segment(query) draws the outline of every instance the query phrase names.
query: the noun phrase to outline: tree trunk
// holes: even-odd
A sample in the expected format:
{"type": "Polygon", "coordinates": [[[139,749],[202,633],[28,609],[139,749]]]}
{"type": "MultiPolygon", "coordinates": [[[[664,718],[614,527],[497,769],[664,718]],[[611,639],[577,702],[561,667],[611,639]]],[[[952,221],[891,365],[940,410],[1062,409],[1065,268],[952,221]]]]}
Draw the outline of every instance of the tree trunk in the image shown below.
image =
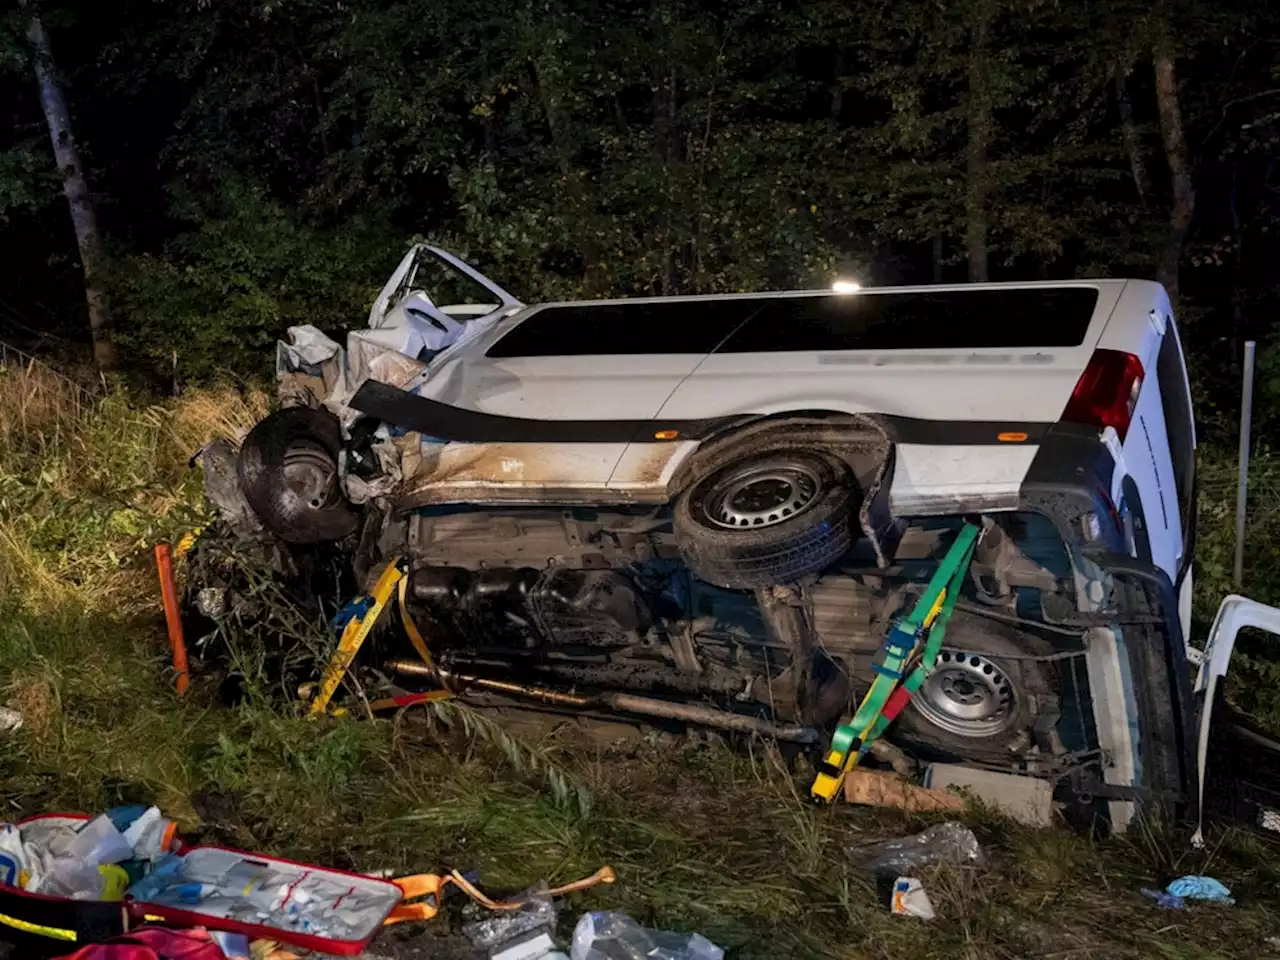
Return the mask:
{"type": "Polygon", "coordinates": [[[1172,192],[1169,235],[1158,266],[1157,278],[1165,287],[1175,305],[1179,291],[1179,268],[1185,238],[1193,218],[1195,199],[1178,98],[1174,56],[1166,30],[1158,32],[1153,51],[1153,60],[1158,114],[1166,159],[1170,173],[1172,192]]]}
{"type": "Polygon", "coordinates": [[[117,366],[117,354],[112,338],[112,324],[106,289],[106,260],[88,186],[72,131],[68,109],[56,75],[49,37],[37,9],[27,0],[18,0],[29,17],[27,36],[32,48],[34,70],[55,159],[62,181],[78,246],[84,277],[85,291],[95,362],[100,370],[111,370],[117,366]]]}
{"type": "Polygon", "coordinates": [[[843,47],[837,47],[834,54],[833,77],[831,88],[829,115],[829,121],[832,128],[838,128],[842,117],[844,104],[843,89],[843,75],[845,60],[843,47]]]}
{"type": "Polygon", "coordinates": [[[990,23],[990,12],[985,0],[978,0],[976,20],[971,28],[971,42],[969,55],[967,119],[968,129],[966,199],[966,243],[968,262],[968,277],[971,282],[985,282],[988,278],[988,255],[987,246],[988,224],[987,208],[988,192],[988,150],[991,128],[991,108],[988,84],[988,38],[990,23]]]}
{"type": "Polygon", "coordinates": [[[1116,62],[1112,71],[1124,144],[1136,190],[1144,211],[1148,206],[1148,198],[1150,194],[1150,182],[1141,143],[1133,117],[1132,107],[1127,88],[1128,69],[1116,62]]]}

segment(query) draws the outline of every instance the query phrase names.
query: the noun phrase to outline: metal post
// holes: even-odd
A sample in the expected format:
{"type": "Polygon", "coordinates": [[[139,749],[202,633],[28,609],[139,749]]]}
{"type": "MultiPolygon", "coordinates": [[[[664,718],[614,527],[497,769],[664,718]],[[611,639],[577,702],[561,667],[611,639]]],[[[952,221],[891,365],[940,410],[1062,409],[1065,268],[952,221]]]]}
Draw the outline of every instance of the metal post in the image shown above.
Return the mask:
{"type": "Polygon", "coordinates": [[[1234,584],[1237,589],[1242,587],[1247,499],[1247,483],[1250,447],[1250,434],[1256,342],[1251,340],[1245,342],[1239,441],[1234,568],[1234,584]]]}

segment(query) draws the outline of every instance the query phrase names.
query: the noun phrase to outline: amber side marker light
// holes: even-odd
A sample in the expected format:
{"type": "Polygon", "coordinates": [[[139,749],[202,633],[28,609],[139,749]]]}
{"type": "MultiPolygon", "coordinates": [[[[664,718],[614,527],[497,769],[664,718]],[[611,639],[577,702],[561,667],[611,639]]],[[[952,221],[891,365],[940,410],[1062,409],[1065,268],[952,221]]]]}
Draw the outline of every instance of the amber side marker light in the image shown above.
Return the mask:
{"type": "Polygon", "coordinates": [[[679,437],[679,430],[660,430],[655,432],[654,437],[658,440],[673,440],[679,437]]]}
{"type": "Polygon", "coordinates": [[[1024,432],[1002,432],[997,435],[997,441],[1005,443],[1018,443],[1025,442],[1029,437],[1028,433],[1024,432]]]}

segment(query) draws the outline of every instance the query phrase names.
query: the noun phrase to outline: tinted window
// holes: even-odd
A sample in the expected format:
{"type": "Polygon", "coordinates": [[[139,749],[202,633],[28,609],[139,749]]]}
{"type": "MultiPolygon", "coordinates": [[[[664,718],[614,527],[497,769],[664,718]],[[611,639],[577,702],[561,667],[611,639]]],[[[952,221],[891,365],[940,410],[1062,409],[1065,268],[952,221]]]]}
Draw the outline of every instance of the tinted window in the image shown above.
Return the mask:
{"type": "Polygon", "coordinates": [[[487,357],[501,358],[557,356],[709,353],[733,330],[758,309],[762,300],[734,300],[678,301],[648,303],[623,301],[602,305],[562,306],[545,308],[530,316],[490,348],[487,357]]]}
{"type": "Polygon", "coordinates": [[[1083,342],[1098,296],[1096,289],[1086,288],[1027,289],[884,293],[756,300],[760,308],[717,352],[724,353],[800,351],[1012,348],[1046,348],[1078,346],[1083,342]]]}
{"type": "Polygon", "coordinates": [[[1170,317],[1157,359],[1157,375],[1170,449],[1172,464],[1182,517],[1182,526],[1185,540],[1194,511],[1194,424],[1180,346],[1175,326],[1170,317]]]}

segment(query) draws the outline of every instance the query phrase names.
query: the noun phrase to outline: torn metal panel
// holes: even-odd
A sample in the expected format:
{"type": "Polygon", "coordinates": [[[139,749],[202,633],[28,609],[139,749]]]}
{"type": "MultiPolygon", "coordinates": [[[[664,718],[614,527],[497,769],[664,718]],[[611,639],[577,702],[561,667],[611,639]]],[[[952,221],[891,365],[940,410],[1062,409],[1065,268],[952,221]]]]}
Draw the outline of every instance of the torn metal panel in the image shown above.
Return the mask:
{"type": "Polygon", "coordinates": [[[218,439],[206,445],[198,455],[201,460],[205,494],[235,535],[247,539],[254,539],[264,532],[263,524],[248,502],[240,482],[237,470],[238,449],[230,440],[218,439]]]}
{"type": "MultiPolygon", "coordinates": [[[[591,502],[607,496],[609,489],[605,483],[585,483],[584,477],[607,476],[626,448],[626,444],[592,443],[547,445],[534,443],[423,443],[417,453],[418,460],[412,472],[406,471],[404,484],[397,492],[398,505],[437,503],[498,501],[508,503],[585,502],[591,502]],[[554,500],[557,489],[567,494],[564,501],[554,500]]],[[[638,501],[646,494],[657,503],[665,500],[665,488],[656,485],[646,491],[636,491],[638,501]]]]}

